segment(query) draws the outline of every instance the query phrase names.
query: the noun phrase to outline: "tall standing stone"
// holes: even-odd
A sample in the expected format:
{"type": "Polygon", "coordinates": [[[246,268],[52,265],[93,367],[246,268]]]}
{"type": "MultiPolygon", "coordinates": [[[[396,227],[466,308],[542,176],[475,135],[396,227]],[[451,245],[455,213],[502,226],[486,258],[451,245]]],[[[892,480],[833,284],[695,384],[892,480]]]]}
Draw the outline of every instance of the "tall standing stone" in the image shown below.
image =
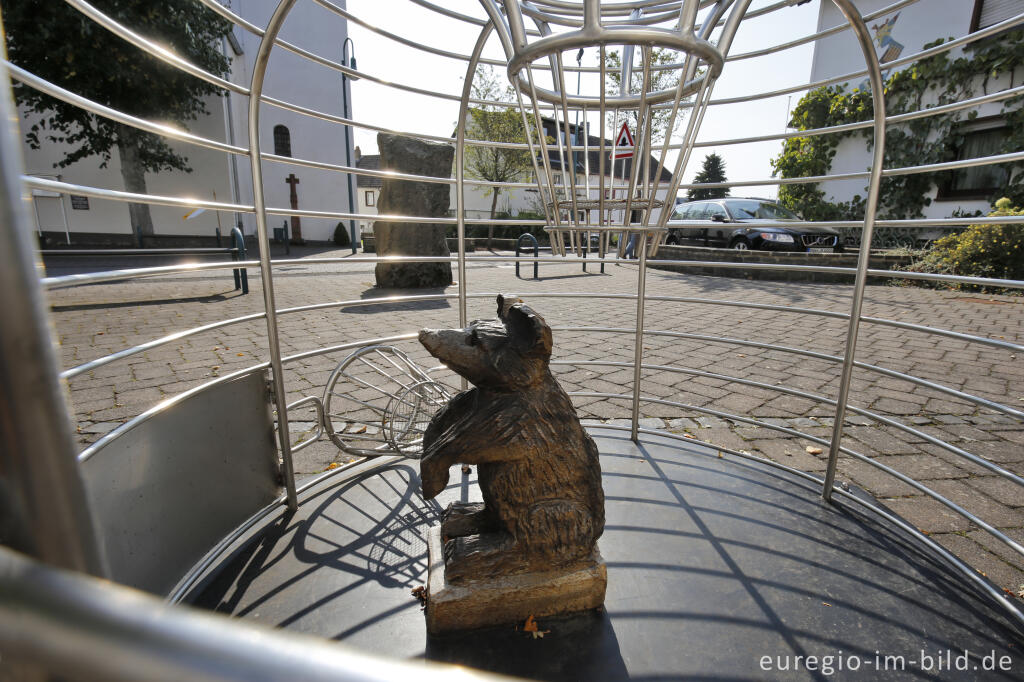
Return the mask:
{"type": "MultiPolygon", "coordinates": [[[[448,144],[436,144],[397,135],[377,133],[381,168],[410,174],[448,178],[451,174],[455,148],[448,144]]],[[[378,214],[385,214],[425,217],[445,217],[449,212],[450,185],[384,178],[377,206],[378,214]]],[[[373,229],[378,256],[450,256],[445,237],[445,224],[375,221],[373,229]]],[[[378,263],[375,271],[377,286],[387,288],[420,288],[449,286],[453,281],[451,263],[378,263]]]]}

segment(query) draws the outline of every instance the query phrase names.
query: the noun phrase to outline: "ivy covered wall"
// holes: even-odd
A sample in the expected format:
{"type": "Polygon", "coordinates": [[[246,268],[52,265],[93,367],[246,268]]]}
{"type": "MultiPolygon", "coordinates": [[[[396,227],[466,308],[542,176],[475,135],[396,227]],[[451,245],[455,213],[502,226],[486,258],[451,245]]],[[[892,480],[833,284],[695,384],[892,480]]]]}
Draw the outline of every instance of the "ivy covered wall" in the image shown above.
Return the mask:
{"type": "MultiPolygon", "coordinates": [[[[955,102],[1021,85],[1024,73],[1024,30],[1014,30],[968,45],[964,49],[942,53],[888,74],[885,80],[886,114],[892,116],[955,102]]],[[[884,166],[888,169],[954,161],[965,141],[965,126],[979,119],[979,110],[971,109],[888,125],[884,166]]],[[[872,144],[871,129],[787,139],[779,156],[772,161],[775,174],[783,178],[807,177],[849,170],[867,170],[872,144]]],[[[869,90],[839,85],[815,89],[799,101],[792,112],[790,125],[800,131],[872,120],[873,108],[869,90]]],[[[810,220],[858,219],[863,217],[866,182],[860,182],[861,191],[844,194],[829,185],[813,183],[780,186],[780,201],[810,220]]],[[[953,171],[914,174],[883,179],[878,217],[894,219],[923,217],[939,187],[950,181],[953,171]]],[[[1006,125],[1005,132],[985,155],[1024,150],[1024,97],[1016,97],[991,106],[983,114],[997,113],[1006,125]]],[[[985,197],[989,205],[1001,196],[1010,197],[1015,205],[1024,205],[1024,164],[1006,164],[1005,182],[985,197]]],[[[952,201],[938,209],[946,216],[957,216],[960,202],[952,201]]],[[[884,230],[878,233],[880,241],[908,242],[907,235],[886,235],[884,230]]],[[[945,42],[941,38],[925,46],[930,47],[945,42]]]]}

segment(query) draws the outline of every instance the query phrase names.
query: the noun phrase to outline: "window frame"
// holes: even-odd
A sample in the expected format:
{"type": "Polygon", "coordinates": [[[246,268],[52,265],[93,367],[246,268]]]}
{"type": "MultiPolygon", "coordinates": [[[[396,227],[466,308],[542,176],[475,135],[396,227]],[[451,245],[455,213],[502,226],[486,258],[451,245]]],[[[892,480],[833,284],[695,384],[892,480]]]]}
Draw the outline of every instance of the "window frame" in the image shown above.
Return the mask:
{"type": "Polygon", "coordinates": [[[290,131],[288,127],[282,124],[276,124],[273,129],[273,143],[275,155],[279,156],[292,157],[292,148],[290,131]]]}
{"type": "Polygon", "coordinates": [[[375,198],[375,194],[374,190],[364,190],[364,200],[367,207],[376,207],[375,198]]]}
{"type": "MultiPolygon", "coordinates": [[[[960,174],[972,170],[968,168],[946,171],[940,181],[936,183],[936,201],[977,200],[986,200],[1001,189],[1002,185],[986,187],[973,187],[954,189],[953,185],[960,174]]],[[[963,136],[965,139],[963,143],[954,147],[955,160],[962,160],[966,158],[980,158],[963,156],[964,149],[967,145],[966,137],[972,134],[993,132],[998,131],[1004,134],[1009,134],[1009,126],[1003,116],[994,115],[961,122],[954,130],[954,135],[958,137],[963,136]]]]}

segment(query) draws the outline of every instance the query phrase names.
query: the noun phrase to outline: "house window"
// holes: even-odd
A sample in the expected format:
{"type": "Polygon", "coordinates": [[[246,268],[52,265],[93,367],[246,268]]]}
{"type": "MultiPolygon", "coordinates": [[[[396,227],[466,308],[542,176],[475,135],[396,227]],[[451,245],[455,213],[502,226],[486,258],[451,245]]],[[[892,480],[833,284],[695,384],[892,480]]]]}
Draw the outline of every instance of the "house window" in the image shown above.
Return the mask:
{"type": "MultiPolygon", "coordinates": [[[[939,184],[937,199],[985,199],[1006,185],[1009,179],[1009,170],[1004,166],[991,164],[947,172],[945,182],[939,184]]],[[[1009,132],[1008,128],[1001,118],[997,117],[985,120],[978,120],[962,126],[956,133],[963,138],[956,150],[956,160],[978,158],[999,154],[1009,132]]]]}
{"type": "Polygon", "coordinates": [[[374,191],[370,190],[371,191],[365,191],[365,200],[366,206],[371,207],[375,206],[375,195],[374,191]]]}
{"type": "Polygon", "coordinates": [[[283,125],[276,125],[273,130],[274,146],[274,154],[280,156],[291,156],[291,145],[289,129],[283,125]]]}
{"type": "Polygon", "coordinates": [[[970,30],[972,32],[986,28],[1011,18],[1019,14],[1024,4],[1021,0],[975,0],[970,30]]]}

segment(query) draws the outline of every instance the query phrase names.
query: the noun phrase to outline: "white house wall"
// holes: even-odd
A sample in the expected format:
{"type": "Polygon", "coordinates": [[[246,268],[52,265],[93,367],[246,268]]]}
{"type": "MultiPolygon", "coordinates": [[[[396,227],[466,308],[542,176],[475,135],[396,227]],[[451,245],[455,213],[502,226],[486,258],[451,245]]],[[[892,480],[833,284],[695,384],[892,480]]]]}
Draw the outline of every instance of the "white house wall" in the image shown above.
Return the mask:
{"type": "MultiPolygon", "coordinates": [[[[254,202],[248,156],[236,157],[238,196],[234,193],[229,155],[186,144],[171,143],[172,148],[188,157],[193,173],[171,172],[145,174],[149,194],[213,199],[250,205],[254,202]]],[[[277,47],[271,57],[263,94],[336,115],[342,115],[340,74],[277,47]]],[[[260,145],[265,153],[274,153],[273,126],[283,124],[290,130],[292,157],[345,165],[345,127],[265,105],[261,109],[260,145]]],[[[289,187],[284,181],[292,172],[301,180],[297,188],[300,209],[339,212],[349,212],[347,183],[345,174],[276,163],[264,163],[265,196],[268,207],[289,208],[289,187]]],[[[76,184],[119,190],[124,190],[116,147],[106,168],[99,168],[100,157],[86,158],[62,170],[52,166],[65,155],[65,146],[44,141],[39,151],[23,145],[26,171],[76,184]]],[[[287,18],[280,37],[338,62],[347,29],[345,19],[312,3],[300,3],[287,18]]],[[[234,139],[229,134],[225,109],[229,105],[226,97],[210,97],[206,103],[211,114],[189,123],[188,130],[198,135],[248,148],[248,98],[231,94],[230,108],[234,139]]],[[[131,234],[128,207],[125,203],[89,198],[89,210],[73,210],[66,195],[63,201],[73,237],[75,232],[131,234]]],[[[218,215],[210,210],[189,221],[182,220],[188,209],[154,206],[150,207],[156,235],[214,236],[218,215]]],[[[252,64],[259,47],[259,37],[235,27],[234,32],[244,51],[238,56],[227,46],[227,55],[232,58],[231,81],[249,86],[252,64]]],[[[257,25],[264,27],[277,4],[276,0],[232,0],[230,8],[257,25]]],[[[303,238],[320,241],[331,240],[337,220],[301,218],[303,238]]],[[[63,231],[55,198],[39,197],[37,201],[45,230],[63,231]]],[[[236,221],[234,213],[221,213],[220,222],[225,235],[236,221]]],[[[255,217],[248,213],[241,219],[246,235],[255,233],[255,217]]],[[[268,216],[269,227],[279,227],[287,219],[283,216],[268,216]]],[[[21,125],[26,131],[32,122],[22,118],[21,125]]]]}
{"type": "MultiPolygon", "coordinates": [[[[947,39],[961,37],[969,32],[974,4],[973,0],[920,0],[889,15],[866,21],[871,35],[898,11],[899,18],[893,23],[890,38],[903,46],[900,58],[923,51],[925,45],[939,38],[947,39]]],[[[812,82],[865,70],[863,54],[851,31],[844,31],[820,40],[817,45],[812,66],[812,82]]],[[[865,172],[870,164],[870,152],[863,137],[858,135],[842,139],[837,148],[830,173],[865,172]]],[[[934,201],[922,209],[926,218],[948,217],[958,208],[965,211],[987,211],[990,207],[988,201],[959,199],[949,200],[935,200],[937,190],[934,186],[927,196],[934,201]]],[[[830,201],[848,201],[855,195],[865,196],[867,180],[842,180],[820,184],[830,201]]],[[[819,31],[847,23],[831,0],[821,0],[818,25],[819,31]]],[[[893,4],[891,0],[859,0],[855,3],[863,15],[893,4]]],[[[1002,111],[1002,103],[993,103],[977,108],[978,117],[997,115],[1002,111]]],[[[989,80],[986,92],[993,92],[1009,87],[1009,76],[989,80]]],[[[866,87],[866,76],[848,82],[849,87],[866,87]]],[[[875,42],[876,54],[882,55],[883,49],[875,42]]],[[[963,55],[963,50],[954,50],[951,57],[963,55]]],[[[979,86],[976,94],[983,94],[979,86]]],[[[889,73],[883,69],[883,78],[889,73]]]]}

